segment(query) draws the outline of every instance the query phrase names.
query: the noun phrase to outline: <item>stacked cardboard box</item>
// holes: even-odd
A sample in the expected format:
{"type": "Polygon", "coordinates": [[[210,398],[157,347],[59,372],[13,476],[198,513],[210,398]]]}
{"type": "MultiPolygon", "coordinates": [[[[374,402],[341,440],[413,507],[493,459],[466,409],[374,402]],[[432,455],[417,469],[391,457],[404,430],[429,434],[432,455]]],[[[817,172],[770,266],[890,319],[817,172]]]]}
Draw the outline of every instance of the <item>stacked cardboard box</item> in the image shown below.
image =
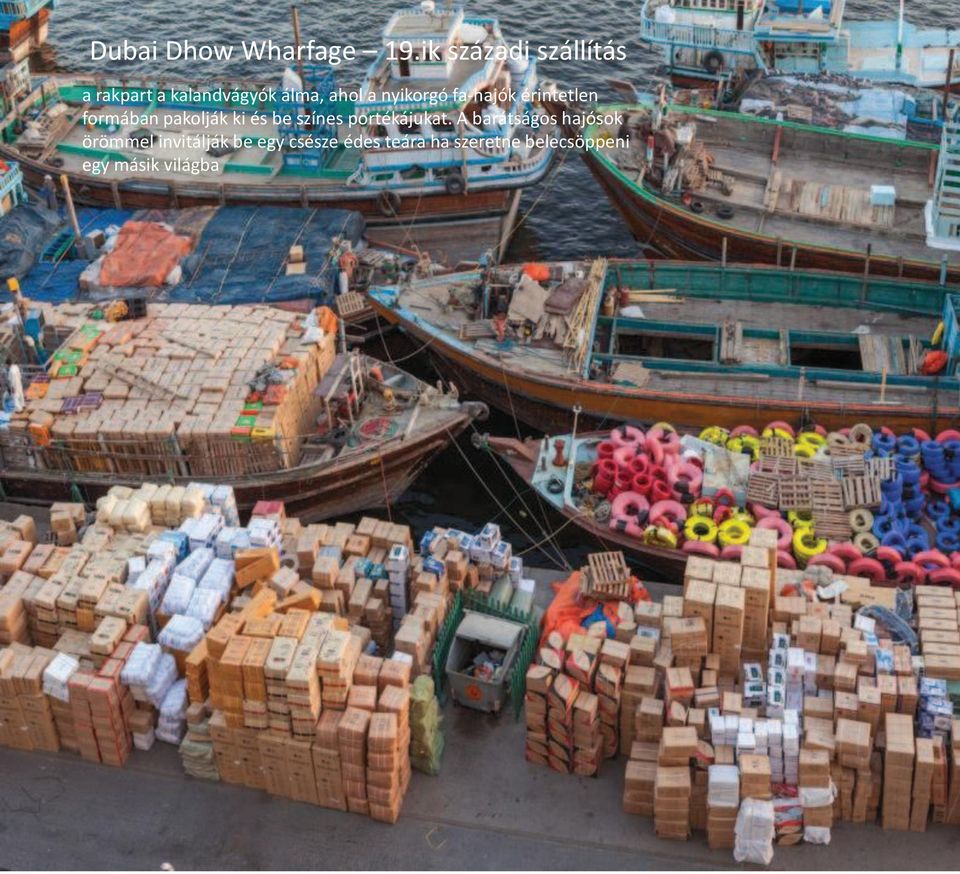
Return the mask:
{"type": "Polygon", "coordinates": [[[346,708],[338,726],[338,742],[347,808],[351,812],[369,815],[370,811],[367,790],[367,736],[370,724],[371,715],[369,711],[356,708],[346,708]]]}
{"type": "Polygon", "coordinates": [[[691,778],[689,766],[682,767],[658,765],[654,793],[654,822],[656,835],[662,838],[680,840],[687,840],[690,835],[690,812],[691,778]]]}
{"type": "Polygon", "coordinates": [[[600,663],[594,678],[594,688],[599,698],[599,710],[603,743],[603,753],[606,758],[612,758],[618,754],[620,743],[619,732],[623,679],[629,660],[629,645],[619,641],[608,639],[603,641],[599,658],[600,663]]]}
{"type": "Polygon", "coordinates": [[[916,748],[912,721],[909,716],[888,712],[885,716],[885,745],[883,778],[882,825],[884,829],[909,830],[911,801],[913,786],[913,773],[916,748]]]}
{"type": "Polygon", "coordinates": [[[566,773],[572,770],[574,719],[574,706],[581,689],[578,681],[564,674],[558,674],[553,680],[548,693],[548,716],[547,720],[548,734],[548,764],[554,770],[566,773]]]}
{"type": "Polygon", "coordinates": [[[658,765],[657,760],[659,749],[658,744],[636,741],[632,745],[629,759],[626,770],[623,803],[623,808],[626,813],[652,817],[654,813],[655,789],[658,765]]]}
{"type": "Polygon", "coordinates": [[[544,765],[548,764],[548,744],[547,701],[554,674],[547,666],[534,664],[529,667],[526,676],[526,687],[524,705],[526,728],[526,757],[528,761],[544,765]]]}
{"type": "Polygon", "coordinates": [[[584,776],[592,776],[598,773],[603,754],[604,737],[601,731],[601,724],[598,695],[582,690],[577,696],[573,708],[573,723],[572,738],[573,744],[572,769],[574,773],[584,776]]]}
{"type": "Polygon", "coordinates": [[[740,800],[739,769],[734,765],[713,764],[709,766],[708,773],[707,815],[706,827],[708,844],[711,849],[732,849],[735,841],[735,829],[740,800]]]}
{"type": "Polygon", "coordinates": [[[28,647],[21,644],[14,644],[0,652],[0,743],[19,749],[57,751],[60,746],[54,715],[48,697],[43,690],[43,673],[56,654],[48,649],[28,647]]]}
{"type": "Polygon", "coordinates": [[[314,771],[319,806],[346,811],[347,805],[343,781],[339,742],[339,725],[344,712],[328,710],[322,713],[318,721],[312,750],[314,771]]]}

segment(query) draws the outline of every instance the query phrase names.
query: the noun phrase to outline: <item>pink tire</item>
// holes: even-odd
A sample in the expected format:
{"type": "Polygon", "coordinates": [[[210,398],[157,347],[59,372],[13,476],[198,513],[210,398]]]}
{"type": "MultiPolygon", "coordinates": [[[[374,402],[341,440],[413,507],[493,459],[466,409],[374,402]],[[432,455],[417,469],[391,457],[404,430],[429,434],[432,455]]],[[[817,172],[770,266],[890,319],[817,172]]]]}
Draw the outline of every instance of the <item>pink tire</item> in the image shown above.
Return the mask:
{"type": "Polygon", "coordinates": [[[757,437],[759,436],[757,430],[751,426],[747,425],[741,425],[734,428],[730,433],[730,437],[734,438],[746,435],[757,437]]]}
{"type": "Polygon", "coordinates": [[[756,528],[773,530],[778,533],[778,550],[783,550],[789,552],[792,544],[793,530],[792,526],[777,513],[775,516],[765,516],[758,521],[756,528]]]}
{"type": "Polygon", "coordinates": [[[687,511],[678,501],[670,500],[661,500],[651,506],[649,513],[649,520],[651,525],[663,525],[665,520],[676,526],[681,524],[687,519],[687,511]]]}
{"type": "Polygon", "coordinates": [[[779,510],[768,508],[760,504],[754,503],[749,503],[748,508],[749,512],[758,520],[762,520],[767,518],[782,519],[779,510]]]}
{"type": "Polygon", "coordinates": [[[720,554],[720,558],[725,561],[739,561],[742,554],[742,546],[738,545],[728,545],[721,550],[720,554]]]}
{"type": "Polygon", "coordinates": [[[784,550],[777,550],[777,566],[784,569],[797,570],[797,564],[795,558],[788,552],[784,550]]]}
{"type": "Polygon", "coordinates": [[[793,426],[786,422],[778,420],[776,421],[772,421],[767,424],[763,430],[770,429],[778,429],[783,430],[790,434],[794,439],[796,436],[796,432],[793,426]]]}
{"type": "Polygon", "coordinates": [[[901,561],[894,566],[893,571],[898,585],[912,586],[921,585],[925,583],[927,576],[926,570],[921,566],[915,562],[907,561],[901,561]]]}
{"type": "Polygon", "coordinates": [[[935,439],[939,443],[955,440],[960,440],[960,431],[953,429],[947,429],[938,433],[935,439]]]}
{"type": "Polygon", "coordinates": [[[862,557],[861,551],[851,542],[841,542],[829,545],[827,552],[838,557],[847,564],[862,557]]]}
{"type": "Polygon", "coordinates": [[[881,562],[895,565],[903,560],[901,553],[892,547],[886,546],[879,546],[875,551],[874,557],[881,562]]]}
{"type": "Polygon", "coordinates": [[[693,554],[716,558],[720,556],[721,552],[719,547],[714,543],[709,543],[698,540],[686,540],[682,545],[681,550],[689,554],[693,554]]]}
{"type": "Polygon", "coordinates": [[[867,557],[863,557],[851,563],[847,569],[847,573],[853,576],[859,576],[868,578],[875,582],[883,582],[886,578],[886,569],[880,562],[875,559],[867,557]]]}
{"type": "Polygon", "coordinates": [[[644,445],[645,436],[643,431],[635,426],[625,425],[614,429],[610,433],[609,439],[615,446],[619,447],[630,446],[636,449],[640,448],[644,445]]]}
{"type": "Polygon", "coordinates": [[[943,553],[939,550],[927,550],[915,554],[911,560],[919,565],[924,566],[932,564],[939,568],[950,568],[950,559],[943,553]]]}
{"type": "Polygon", "coordinates": [[[934,585],[948,585],[955,589],[960,587],[960,570],[953,568],[943,568],[929,572],[927,576],[927,583],[934,585]]]}
{"type": "Polygon", "coordinates": [[[846,563],[838,556],[825,552],[814,555],[807,562],[807,567],[816,566],[825,566],[831,569],[834,573],[843,574],[846,569],[846,563]]]}

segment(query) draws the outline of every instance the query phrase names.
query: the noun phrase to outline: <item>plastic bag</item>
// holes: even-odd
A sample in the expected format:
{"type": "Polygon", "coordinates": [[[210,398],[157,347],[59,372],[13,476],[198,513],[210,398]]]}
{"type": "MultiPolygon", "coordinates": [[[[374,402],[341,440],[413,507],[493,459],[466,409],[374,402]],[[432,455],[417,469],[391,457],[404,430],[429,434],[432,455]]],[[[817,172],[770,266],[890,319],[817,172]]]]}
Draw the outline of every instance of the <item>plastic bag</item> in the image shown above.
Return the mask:
{"type": "Polygon", "coordinates": [[[177,679],[177,668],[175,659],[172,655],[165,653],[160,656],[159,664],[151,676],[144,690],[147,700],[155,707],[159,708],[169,688],[177,679]]]}
{"type": "Polygon", "coordinates": [[[58,653],[44,669],[42,679],[44,693],[63,702],[69,702],[69,691],[68,684],[71,677],[79,668],[79,660],[65,653],[58,653]]]}
{"type": "Polygon", "coordinates": [[[226,603],[233,584],[234,570],[234,561],[218,557],[213,560],[198,584],[198,589],[208,589],[217,592],[222,602],[226,603]]]}
{"type": "Polygon", "coordinates": [[[147,686],[152,676],[157,669],[163,654],[160,645],[138,642],[134,647],[130,655],[121,670],[120,678],[122,683],[129,686],[147,686]]]}
{"type": "Polygon", "coordinates": [[[202,623],[204,630],[208,630],[214,621],[217,611],[221,604],[221,596],[216,590],[197,587],[194,592],[186,611],[184,615],[197,619],[202,623]]]}
{"type": "Polygon", "coordinates": [[[804,841],[808,843],[826,845],[830,843],[831,837],[831,829],[823,827],[804,826],[804,841]]]}
{"type": "Polygon", "coordinates": [[[196,580],[188,576],[175,572],[163,598],[162,605],[162,612],[168,615],[186,612],[196,587],[196,580]]]}
{"type": "Polygon", "coordinates": [[[775,823],[774,807],[772,801],[747,798],[741,802],[735,828],[735,838],[734,857],[736,861],[766,866],[772,861],[774,853],[773,846],[775,823]]]}
{"type": "Polygon", "coordinates": [[[204,626],[200,620],[191,616],[176,614],[170,619],[157,636],[158,642],[164,647],[181,651],[190,652],[200,641],[204,635],[204,626]]]}
{"type": "Polygon", "coordinates": [[[175,569],[175,573],[188,577],[195,581],[199,580],[206,571],[215,556],[213,550],[207,547],[202,547],[190,553],[175,569]]]}
{"type": "Polygon", "coordinates": [[[185,732],[185,716],[188,704],[186,685],[186,680],[178,680],[171,685],[163,699],[159,708],[160,712],[155,732],[157,739],[169,743],[180,744],[185,732]]]}

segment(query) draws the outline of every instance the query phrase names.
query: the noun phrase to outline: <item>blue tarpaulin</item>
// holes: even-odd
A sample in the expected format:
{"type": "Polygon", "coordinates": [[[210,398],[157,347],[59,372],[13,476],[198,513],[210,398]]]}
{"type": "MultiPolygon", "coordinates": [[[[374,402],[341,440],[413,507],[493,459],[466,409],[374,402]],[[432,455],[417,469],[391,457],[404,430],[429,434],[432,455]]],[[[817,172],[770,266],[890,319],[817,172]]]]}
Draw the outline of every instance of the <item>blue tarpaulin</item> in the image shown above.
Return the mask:
{"type": "MultiPolygon", "coordinates": [[[[182,262],[182,279],[176,286],[148,290],[152,299],[211,304],[229,304],[285,301],[308,298],[327,303],[336,292],[337,266],[329,254],[335,235],[358,245],[366,232],[362,215],[345,210],[272,207],[228,207],[175,211],[140,211],[104,209],[80,209],[78,217],[83,235],[117,226],[131,219],[169,222],[179,234],[185,232],[197,237],[193,251],[182,262]],[[303,275],[285,276],[289,248],[296,243],[304,248],[306,270],[303,275]]],[[[27,298],[52,302],[71,300],[79,295],[78,278],[90,262],[71,258],[54,263],[38,261],[20,283],[27,298]]],[[[57,232],[49,228],[35,241],[34,258],[55,238],[57,232]]],[[[116,289],[116,294],[147,291],[143,289],[116,289]]],[[[0,264],[4,253],[0,244],[0,264]]]]}

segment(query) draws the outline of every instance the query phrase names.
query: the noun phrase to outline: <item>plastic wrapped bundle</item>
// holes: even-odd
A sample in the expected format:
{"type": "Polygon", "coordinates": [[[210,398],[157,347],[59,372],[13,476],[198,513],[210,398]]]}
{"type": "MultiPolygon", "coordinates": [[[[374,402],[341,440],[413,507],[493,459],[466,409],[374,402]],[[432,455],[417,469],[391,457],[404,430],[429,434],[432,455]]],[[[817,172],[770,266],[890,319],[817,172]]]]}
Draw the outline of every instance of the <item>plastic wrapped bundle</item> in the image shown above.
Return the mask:
{"type": "Polygon", "coordinates": [[[65,703],[69,701],[69,694],[68,683],[70,678],[79,668],[79,660],[65,653],[58,653],[42,672],[43,693],[65,703]]]}
{"type": "Polygon", "coordinates": [[[736,821],[734,856],[736,861],[765,866],[769,865],[773,858],[773,843],[775,831],[775,820],[773,801],[747,798],[742,801],[736,821]]]}
{"type": "Polygon", "coordinates": [[[198,584],[198,588],[212,590],[218,594],[223,603],[227,602],[232,587],[234,574],[234,562],[217,556],[212,562],[198,584]]]}
{"type": "Polygon", "coordinates": [[[170,688],[177,679],[177,668],[175,659],[172,655],[163,653],[157,667],[144,689],[147,701],[159,709],[170,688]]]}
{"type": "Polygon", "coordinates": [[[156,612],[160,607],[168,584],[170,571],[174,565],[161,559],[151,559],[143,571],[139,573],[133,581],[128,583],[131,587],[140,590],[147,591],[151,612],[156,612]]]}
{"type": "Polygon", "coordinates": [[[157,561],[161,562],[167,567],[169,575],[177,561],[177,547],[172,541],[161,538],[157,538],[151,542],[147,550],[147,558],[149,562],[157,561]]]}
{"type": "Polygon", "coordinates": [[[196,587],[196,580],[188,576],[182,575],[177,571],[173,576],[166,590],[161,607],[163,613],[170,615],[181,613],[185,613],[187,609],[196,587]]]}
{"type": "Polygon", "coordinates": [[[123,684],[133,687],[146,687],[158,667],[163,654],[160,645],[138,642],[127,659],[121,671],[120,679],[123,684]]]}
{"type": "Polygon", "coordinates": [[[224,519],[226,525],[235,526],[239,526],[239,514],[234,491],[232,487],[227,485],[219,485],[214,488],[210,497],[210,501],[213,506],[218,509],[224,519]]]}
{"type": "Polygon", "coordinates": [[[204,631],[208,630],[215,620],[217,612],[221,605],[221,597],[219,593],[212,589],[197,588],[194,592],[186,611],[185,615],[199,620],[202,624],[204,631]]]}
{"type": "Polygon", "coordinates": [[[147,563],[146,556],[136,555],[127,559],[127,585],[134,585],[139,576],[145,570],[147,563]]]}
{"type": "Polygon", "coordinates": [[[213,550],[207,547],[202,547],[190,553],[175,569],[175,573],[181,575],[188,577],[195,581],[199,580],[204,574],[215,557],[213,550]]]}
{"type": "Polygon", "coordinates": [[[431,677],[423,675],[415,680],[411,688],[410,698],[411,748],[411,765],[419,771],[432,775],[438,775],[444,746],[444,740],[440,725],[441,719],[434,683],[431,677]]]}
{"type": "Polygon", "coordinates": [[[185,721],[188,702],[186,684],[186,680],[178,680],[170,686],[159,707],[159,716],[156,729],[156,738],[167,743],[180,744],[185,731],[185,721]]]}
{"type": "Polygon", "coordinates": [[[179,752],[185,773],[196,778],[216,781],[220,779],[216,760],[212,743],[195,740],[188,734],[180,744],[179,752]]]}
{"type": "Polygon", "coordinates": [[[201,621],[194,617],[183,614],[177,614],[171,617],[157,637],[159,644],[166,648],[189,652],[200,642],[204,635],[204,627],[201,621]]]}
{"type": "Polygon", "coordinates": [[[739,768],[735,765],[719,765],[715,764],[708,767],[708,791],[707,804],[712,807],[729,807],[734,808],[738,807],[740,800],[739,768]]]}

